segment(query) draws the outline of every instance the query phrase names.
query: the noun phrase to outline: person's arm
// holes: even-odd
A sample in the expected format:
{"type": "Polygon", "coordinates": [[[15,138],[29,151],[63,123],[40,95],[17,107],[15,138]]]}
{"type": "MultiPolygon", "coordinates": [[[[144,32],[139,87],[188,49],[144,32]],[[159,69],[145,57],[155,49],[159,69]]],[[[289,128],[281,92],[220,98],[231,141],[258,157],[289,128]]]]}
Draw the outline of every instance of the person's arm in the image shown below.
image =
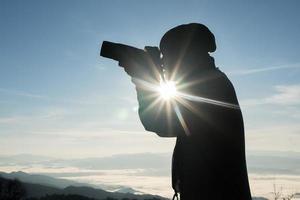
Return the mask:
{"type": "Polygon", "coordinates": [[[163,137],[175,137],[180,130],[179,123],[173,107],[165,102],[161,99],[159,99],[159,95],[158,88],[160,84],[160,73],[154,65],[153,67],[153,63],[149,63],[144,65],[136,64],[138,65],[123,66],[127,64],[121,63],[119,65],[124,67],[124,69],[131,77],[132,82],[136,85],[137,97],[139,105],[139,109],[138,111],[140,119],[145,129],[148,131],[154,132],[163,137]]]}
{"type": "MultiPolygon", "coordinates": [[[[173,107],[171,103],[163,100],[159,95],[160,95],[158,91],[146,87],[141,83],[133,79],[133,83],[136,85],[137,97],[139,105],[139,109],[138,111],[140,119],[144,127],[148,131],[154,132],[163,137],[176,137],[179,132],[182,131],[181,127],[179,126],[179,122],[173,107]]],[[[159,87],[159,83],[157,83],[156,87],[159,87]]]]}

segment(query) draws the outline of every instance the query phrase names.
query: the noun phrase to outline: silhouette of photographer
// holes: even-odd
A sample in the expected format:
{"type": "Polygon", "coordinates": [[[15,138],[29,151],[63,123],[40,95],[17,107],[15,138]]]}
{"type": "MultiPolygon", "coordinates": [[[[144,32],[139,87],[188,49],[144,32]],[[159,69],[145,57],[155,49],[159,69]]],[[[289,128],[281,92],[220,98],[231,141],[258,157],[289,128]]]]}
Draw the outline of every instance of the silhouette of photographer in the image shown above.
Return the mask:
{"type": "MultiPolygon", "coordinates": [[[[207,27],[201,24],[194,23],[177,26],[165,33],[160,42],[160,48],[152,47],[147,47],[143,50],[119,44],[108,45],[105,50],[102,45],[101,55],[119,61],[119,63],[131,77],[136,87],[139,106],[139,115],[142,123],[146,130],[154,132],[163,137],[177,137],[176,144],[173,154],[172,167],[172,186],[175,192],[174,199],[179,192],[181,200],[191,200],[212,199],[223,200],[227,199],[236,200],[250,200],[251,196],[248,179],[245,154],[244,128],[242,115],[233,85],[224,73],[215,66],[214,59],[208,54],[216,50],[215,37],[207,27]],[[158,89],[161,82],[172,81],[176,86],[176,94],[169,98],[163,98],[158,89]]],[[[161,91],[167,94],[169,91],[161,91]]]]}

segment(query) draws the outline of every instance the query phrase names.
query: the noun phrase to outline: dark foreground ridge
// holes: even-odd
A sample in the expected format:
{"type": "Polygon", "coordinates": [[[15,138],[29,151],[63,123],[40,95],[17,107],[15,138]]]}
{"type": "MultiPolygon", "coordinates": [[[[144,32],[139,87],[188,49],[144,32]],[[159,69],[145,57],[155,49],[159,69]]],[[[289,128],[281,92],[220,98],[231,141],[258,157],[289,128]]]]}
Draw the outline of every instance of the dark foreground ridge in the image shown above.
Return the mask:
{"type": "Polygon", "coordinates": [[[0,199],[3,200],[54,200],[116,200],[167,200],[166,198],[154,195],[146,194],[139,195],[128,193],[109,192],[105,191],[105,190],[82,186],[83,187],[75,186],[69,186],[63,189],[37,184],[22,182],[16,179],[8,179],[0,177],[0,199]]]}

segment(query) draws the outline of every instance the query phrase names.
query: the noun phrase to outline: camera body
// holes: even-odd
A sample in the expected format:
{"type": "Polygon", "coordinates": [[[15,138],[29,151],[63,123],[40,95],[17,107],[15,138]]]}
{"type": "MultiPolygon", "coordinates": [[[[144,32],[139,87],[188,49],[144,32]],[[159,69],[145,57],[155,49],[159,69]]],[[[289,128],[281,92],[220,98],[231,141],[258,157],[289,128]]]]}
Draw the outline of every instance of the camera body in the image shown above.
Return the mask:
{"type": "Polygon", "coordinates": [[[130,72],[130,75],[133,76],[137,75],[138,77],[139,72],[147,72],[154,73],[154,76],[162,76],[163,72],[162,64],[161,59],[161,55],[160,51],[158,47],[154,47],[146,46],[144,50],[134,47],[127,45],[107,41],[103,41],[101,48],[100,55],[101,56],[115,60],[119,62],[119,66],[124,67],[127,72],[130,72]]]}

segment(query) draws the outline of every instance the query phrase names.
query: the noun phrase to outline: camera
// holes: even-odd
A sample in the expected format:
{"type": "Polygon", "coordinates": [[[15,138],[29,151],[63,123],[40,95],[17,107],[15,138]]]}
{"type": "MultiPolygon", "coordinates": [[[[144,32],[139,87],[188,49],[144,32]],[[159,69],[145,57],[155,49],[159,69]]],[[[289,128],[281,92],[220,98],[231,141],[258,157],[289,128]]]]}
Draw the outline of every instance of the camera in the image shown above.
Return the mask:
{"type": "Polygon", "coordinates": [[[157,47],[146,46],[144,49],[145,50],[123,44],[110,42],[108,41],[103,41],[101,48],[100,55],[101,56],[118,61],[120,67],[135,69],[133,70],[125,69],[127,72],[130,71],[132,76],[139,73],[144,69],[145,72],[151,70],[156,76],[158,72],[161,76],[163,72],[161,58],[161,54],[159,48],[157,47]]]}

